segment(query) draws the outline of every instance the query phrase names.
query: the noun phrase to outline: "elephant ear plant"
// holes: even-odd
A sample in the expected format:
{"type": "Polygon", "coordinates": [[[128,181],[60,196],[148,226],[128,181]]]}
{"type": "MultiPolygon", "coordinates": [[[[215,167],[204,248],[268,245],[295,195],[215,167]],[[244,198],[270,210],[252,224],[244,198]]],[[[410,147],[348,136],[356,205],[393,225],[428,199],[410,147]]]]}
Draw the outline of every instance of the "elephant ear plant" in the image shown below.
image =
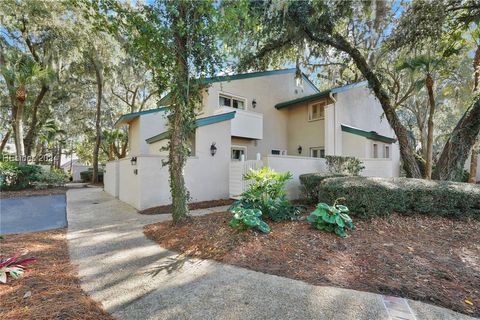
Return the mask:
{"type": "Polygon", "coordinates": [[[325,231],[330,232],[336,232],[334,233],[341,237],[346,237],[347,235],[345,229],[353,230],[355,228],[353,224],[352,220],[348,214],[349,210],[346,206],[337,204],[338,201],[343,199],[341,198],[336,200],[332,206],[325,203],[319,203],[317,206],[315,211],[313,211],[307,219],[311,224],[314,228],[325,231]]]}
{"type": "Polygon", "coordinates": [[[0,283],[7,283],[7,275],[15,279],[16,279],[23,274],[26,269],[25,266],[35,261],[35,257],[25,258],[18,254],[14,255],[14,256],[7,258],[0,257],[0,283]]]}
{"type": "Polygon", "coordinates": [[[257,228],[259,230],[264,233],[270,233],[270,228],[267,223],[261,220],[262,212],[258,209],[250,209],[239,207],[234,207],[229,210],[233,213],[233,218],[230,220],[229,225],[234,228],[244,230],[253,228],[257,228]]]}

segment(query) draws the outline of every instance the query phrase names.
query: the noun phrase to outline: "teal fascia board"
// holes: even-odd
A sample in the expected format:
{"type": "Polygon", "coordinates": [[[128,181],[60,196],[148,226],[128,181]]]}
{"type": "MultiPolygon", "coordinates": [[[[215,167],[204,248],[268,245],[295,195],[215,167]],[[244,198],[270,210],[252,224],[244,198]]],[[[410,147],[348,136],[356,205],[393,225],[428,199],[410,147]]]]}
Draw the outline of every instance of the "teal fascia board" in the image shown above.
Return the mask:
{"type": "Polygon", "coordinates": [[[117,127],[127,123],[132,119],[142,115],[159,112],[166,111],[168,107],[162,107],[158,108],[152,109],[131,113],[125,114],[123,115],[116,121],[114,126],[117,127]]]}
{"type": "MultiPolygon", "coordinates": [[[[293,73],[297,72],[295,68],[288,68],[290,69],[285,69],[266,71],[239,74],[222,76],[218,76],[207,78],[201,79],[200,83],[205,85],[214,83],[219,82],[227,82],[235,80],[247,79],[252,78],[258,77],[275,75],[293,73]]],[[[306,75],[302,72],[302,79],[318,93],[320,91],[306,75]]],[[[167,94],[158,102],[162,105],[167,105],[171,103],[170,93],[167,94]]]]}
{"type": "MultiPolygon", "coordinates": [[[[233,119],[235,116],[236,111],[232,111],[232,112],[215,115],[202,118],[196,120],[195,123],[195,128],[196,128],[217,123],[233,119]]],[[[157,142],[166,139],[170,138],[169,137],[168,131],[166,131],[159,134],[146,139],[146,142],[149,144],[157,142]]]]}
{"type": "Polygon", "coordinates": [[[275,105],[275,108],[279,110],[285,108],[302,103],[307,102],[308,102],[323,98],[328,97],[331,91],[330,90],[326,90],[312,95],[310,95],[292,100],[287,101],[279,103],[275,105]]]}
{"type": "Polygon", "coordinates": [[[361,136],[366,138],[369,139],[382,142],[391,144],[396,142],[396,139],[385,136],[379,134],[374,131],[368,131],[353,127],[341,124],[341,131],[346,132],[361,136]]]}

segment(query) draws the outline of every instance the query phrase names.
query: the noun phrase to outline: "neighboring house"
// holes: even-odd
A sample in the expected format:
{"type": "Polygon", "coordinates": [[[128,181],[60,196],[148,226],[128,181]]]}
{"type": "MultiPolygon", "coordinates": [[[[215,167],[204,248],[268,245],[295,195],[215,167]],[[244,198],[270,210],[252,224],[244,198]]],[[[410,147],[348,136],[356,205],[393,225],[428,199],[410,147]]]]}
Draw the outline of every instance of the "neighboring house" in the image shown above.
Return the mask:
{"type": "MultiPolygon", "coordinates": [[[[398,177],[400,164],[398,144],[393,131],[385,118],[381,107],[364,82],[331,89],[320,92],[304,74],[299,80],[294,69],[281,70],[215,77],[204,80],[208,88],[204,91],[202,104],[198,108],[195,133],[191,140],[191,154],[185,168],[185,179],[193,202],[219,199],[238,196],[248,184],[242,180],[242,175],[250,169],[266,165],[278,171],[291,171],[295,178],[286,186],[291,199],[299,196],[298,174],[326,171],[324,155],[356,156],[362,160],[366,168],[361,174],[369,176],[398,177]]],[[[165,115],[170,103],[168,95],[159,102],[165,107],[123,115],[117,122],[117,126],[129,125],[129,152],[127,158],[106,163],[105,190],[138,209],[169,204],[171,200],[168,179],[168,168],[161,165],[168,155],[162,148],[168,143],[167,122],[165,115]]]]}

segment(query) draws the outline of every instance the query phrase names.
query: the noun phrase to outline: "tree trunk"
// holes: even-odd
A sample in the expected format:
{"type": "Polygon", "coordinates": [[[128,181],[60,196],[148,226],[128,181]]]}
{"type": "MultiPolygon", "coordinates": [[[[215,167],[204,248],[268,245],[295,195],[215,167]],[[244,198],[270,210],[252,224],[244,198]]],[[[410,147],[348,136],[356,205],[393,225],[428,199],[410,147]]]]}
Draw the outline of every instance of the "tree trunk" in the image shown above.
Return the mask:
{"type": "Polygon", "coordinates": [[[427,89],[429,100],[429,112],[427,130],[427,143],[426,158],[425,179],[431,180],[432,176],[433,154],[433,129],[434,125],[433,120],[435,109],[435,102],[433,90],[434,80],[429,73],[426,78],[425,83],[427,89]]]}
{"type": "Polygon", "coordinates": [[[400,152],[403,162],[403,166],[406,173],[407,177],[417,178],[421,178],[421,173],[419,167],[415,158],[415,154],[413,149],[409,142],[407,129],[403,126],[394,109],[387,93],[382,86],[380,81],[359,50],[351,45],[348,41],[338,34],[325,38],[319,38],[314,36],[311,32],[307,30],[307,34],[312,40],[320,43],[329,45],[348,54],[355,63],[357,67],[369,83],[369,86],[379,101],[381,105],[387,120],[397,136],[400,148],[400,152]]]}
{"type": "Polygon", "coordinates": [[[473,105],[463,116],[457,124],[446,143],[440,157],[432,177],[435,179],[444,180],[453,180],[460,181],[462,178],[465,162],[477,138],[480,131],[480,98],[473,105]]]}
{"type": "Polygon", "coordinates": [[[471,183],[476,183],[477,179],[478,155],[480,143],[480,139],[479,141],[477,137],[477,141],[473,148],[472,147],[470,166],[468,182],[471,183]]]}
{"type": "Polygon", "coordinates": [[[11,133],[11,132],[9,129],[3,138],[0,145],[0,153],[2,153],[10,137],[11,133]]]}
{"type": "Polygon", "coordinates": [[[185,34],[182,30],[184,28],[180,24],[184,23],[186,12],[184,1],[178,4],[178,17],[173,18],[173,29],[177,48],[176,65],[176,72],[174,76],[174,84],[177,97],[174,107],[170,122],[171,128],[171,132],[169,156],[169,163],[170,185],[172,200],[172,217],[174,222],[177,223],[184,221],[188,216],[188,202],[189,194],[185,186],[184,173],[184,168],[186,161],[186,152],[185,150],[186,136],[185,132],[188,127],[185,122],[188,121],[187,113],[189,105],[189,72],[186,58],[188,54],[186,46],[187,42],[187,38],[185,34]]]}
{"type": "MultiPolygon", "coordinates": [[[[477,137],[477,141],[473,148],[472,147],[470,166],[468,183],[476,183],[476,179],[478,167],[478,155],[480,144],[480,142],[477,137]]],[[[478,91],[480,86],[479,82],[480,76],[480,45],[478,45],[475,54],[473,63],[474,73],[474,86],[473,91],[474,93],[478,91]]]]}
{"type": "Polygon", "coordinates": [[[93,162],[92,183],[98,183],[98,176],[99,168],[98,163],[99,153],[101,141],[101,105],[103,93],[103,67],[96,57],[94,59],[92,56],[91,60],[94,66],[97,86],[96,116],[96,120],[95,124],[96,134],[95,144],[93,154],[93,162]]]}
{"type": "Polygon", "coordinates": [[[16,152],[18,160],[20,164],[25,164],[27,163],[25,155],[24,140],[23,141],[24,133],[24,116],[25,94],[25,86],[20,86],[17,90],[16,97],[17,95],[16,102],[15,129],[15,140],[16,152]]]}
{"type": "Polygon", "coordinates": [[[43,84],[40,91],[35,100],[33,104],[32,117],[31,123],[28,131],[24,140],[25,148],[25,152],[27,156],[31,156],[32,150],[33,150],[38,131],[38,109],[42,101],[49,89],[48,85],[43,84]]]}

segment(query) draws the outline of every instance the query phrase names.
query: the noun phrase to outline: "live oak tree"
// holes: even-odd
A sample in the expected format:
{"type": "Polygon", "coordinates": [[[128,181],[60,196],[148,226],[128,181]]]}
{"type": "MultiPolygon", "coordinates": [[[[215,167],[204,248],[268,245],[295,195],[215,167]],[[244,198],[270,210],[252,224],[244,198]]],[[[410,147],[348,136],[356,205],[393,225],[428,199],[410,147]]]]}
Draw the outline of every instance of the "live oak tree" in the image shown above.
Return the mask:
{"type": "Polygon", "coordinates": [[[115,1],[104,1],[103,6],[110,12],[115,12],[116,16],[108,20],[113,21],[114,32],[119,32],[127,39],[128,51],[144,62],[148,69],[152,71],[153,80],[158,93],[169,91],[171,104],[168,110],[168,128],[169,140],[167,148],[169,152],[168,160],[163,165],[168,165],[172,200],[172,216],[176,223],[184,221],[188,215],[188,204],[189,195],[185,183],[183,172],[189,152],[189,138],[194,133],[195,113],[195,105],[201,102],[202,78],[215,74],[217,67],[221,64],[220,52],[217,46],[218,11],[213,1],[199,1],[187,0],[175,1],[157,0],[151,4],[134,7],[126,7],[115,1]]]}
{"type": "MultiPolygon", "coordinates": [[[[243,68],[253,68],[262,69],[278,62],[279,59],[287,60],[296,54],[306,54],[313,61],[322,59],[322,55],[332,49],[339,53],[347,56],[368,82],[370,88],[382,106],[386,118],[397,136],[404,169],[408,177],[421,178],[421,172],[415,157],[415,151],[409,139],[409,132],[397,114],[395,98],[387,88],[378,60],[386,57],[381,52],[389,52],[385,39],[395,36],[417,40],[426,33],[430,34],[437,29],[437,33],[442,34],[448,30],[447,22],[454,21],[458,24],[474,20],[480,10],[480,6],[473,1],[459,1],[453,0],[442,3],[443,7],[432,2],[414,1],[412,5],[408,5],[404,13],[398,12],[399,17],[410,15],[411,19],[404,19],[404,24],[396,29],[395,24],[385,27],[378,48],[378,55],[372,60],[364,46],[358,44],[353,33],[352,23],[368,24],[368,19],[351,19],[358,15],[358,7],[374,4],[378,5],[379,1],[365,3],[329,1],[235,1],[225,3],[225,11],[231,11],[242,17],[236,19],[242,22],[242,32],[233,33],[238,37],[226,37],[226,41],[233,45],[239,43],[238,55],[243,68]],[[423,25],[430,25],[425,32],[423,25]],[[419,7],[427,10],[422,11],[419,7]]],[[[474,140],[478,133],[477,124],[480,125],[476,104],[472,106],[455,128],[440,157],[434,179],[459,179],[463,165],[474,140]]],[[[371,32],[367,32],[364,37],[370,36],[371,32]]]]}

